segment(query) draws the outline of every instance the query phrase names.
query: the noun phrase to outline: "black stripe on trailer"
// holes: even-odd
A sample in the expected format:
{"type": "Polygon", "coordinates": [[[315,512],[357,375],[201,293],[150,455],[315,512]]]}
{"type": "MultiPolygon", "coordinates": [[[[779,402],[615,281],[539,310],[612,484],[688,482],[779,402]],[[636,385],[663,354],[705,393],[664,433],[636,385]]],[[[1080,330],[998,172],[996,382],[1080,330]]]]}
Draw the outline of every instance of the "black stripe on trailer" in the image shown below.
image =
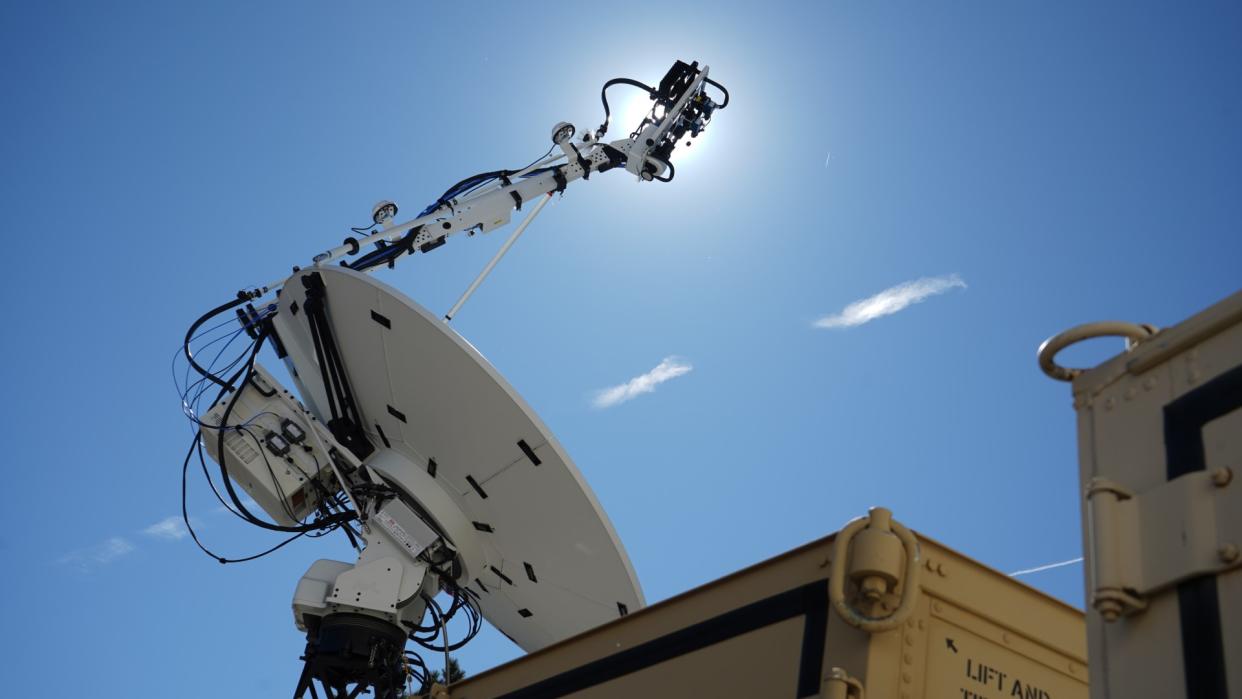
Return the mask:
{"type": "MultiPolygon", "coordinates": [[[[1186,692],[1187,697],[1194,699],[1228,699],[1226,668],[1219,599],[1215,575],[1206,575],[1179,583],[1177,587],[1186,692]]],[[[1172,480],[1186,474],[1206,469],[1202,428],[1208,423],[1242,407],[1242,364],[1164,406],[1164,433],[1167,479],[1172,480]]]]}
{"type": "Polygon", "coordinates": [[[828,582],[825,578],[752,603],[617,653],[586,664],[503,695],[500,699],[554,699],[578,692],[770,625],[801,616],[805,620],[798,672],[797,699],[816,696],[820,693],[828,613],[828,582]]]}

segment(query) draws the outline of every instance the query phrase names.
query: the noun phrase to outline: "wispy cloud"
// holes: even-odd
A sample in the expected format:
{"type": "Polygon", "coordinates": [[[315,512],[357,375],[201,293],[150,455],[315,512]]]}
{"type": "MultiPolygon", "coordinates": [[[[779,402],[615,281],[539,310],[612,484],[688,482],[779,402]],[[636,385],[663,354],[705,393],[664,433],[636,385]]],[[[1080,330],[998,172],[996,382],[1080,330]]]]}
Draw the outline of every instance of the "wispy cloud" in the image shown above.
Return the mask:
{"type": "Polygon", "coordinates": [[[98,544],[72,551],[60,558],[58,562],[62,564],[72,565],[87,569],[108,564],[134,551],[135,547],[132,543],[123,537],[113,536],[98,544]]]}
{"type": "Polygon", "coordinates": [[[622,384],[597,391],[592,402],[595,407],[601,409],[612,407],[630,400],[642,394],[653,392],[660,384],[690,372],[693,368],[691,364],[675,356],[665,358],[653,369],[622,384]]]}
{"type": "MultiPolygon", "coordinates": [[[[71,565],[86,571],[109,564],[137,550],[137,546],[128,538],[121,536],[112,536],[97,544],[73,550],[60,557],[57,562],[63,565],[71,565]]],[[[180,516],[170,516],[141,530],[141,534],[156,540],[171,542],[178,541],[190,535],[180,516]]]]}
{"type": "Polygon", "coordinates": [[[857,326],[887,315],[893,314],[934,295],[939,295],[956,288],[966,289],[966,283],[956,274],[934,277],[926,277],[906,282],[884,290],[872,296],[852,302],[838,313],[820,318],[813,323],[816,328],[845,328],[857,326]]]}
{"type": "Polygon", "coordinates": [[[182,520],[179,516],[171,516],[149,526],[142,530],[144,534],[153,538],[168,541],[176,541],[188,536],[188,531],[185,527],[182,520]]]}

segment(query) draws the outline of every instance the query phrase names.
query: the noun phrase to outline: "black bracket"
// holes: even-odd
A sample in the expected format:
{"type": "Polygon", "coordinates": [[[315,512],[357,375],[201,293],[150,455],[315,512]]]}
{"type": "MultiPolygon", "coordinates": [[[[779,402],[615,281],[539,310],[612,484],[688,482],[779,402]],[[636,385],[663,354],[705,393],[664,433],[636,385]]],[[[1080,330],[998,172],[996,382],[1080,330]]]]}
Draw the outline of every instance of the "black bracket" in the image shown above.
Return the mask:
{"type": "Polygon", "coordinates": [[[570,149],[573,150],[576,160],[576,162],[582,170],[582,180],[588,180],[591,173],[590,165],[588,161],[584,158],[576,147],[570,144],[570,149]]]}
{"type": "Polygon", "coordinates": [[[303,307],[309,324],[310,332],[326,395],[331,419],[326,423],[334,437],[361,461],[375,451],[362,429],[360,417],[339,352],[333,337],[327,311],[326,287],[320,274],[316,272],[303,275],[302,282],[307,293],[303,307]]]}

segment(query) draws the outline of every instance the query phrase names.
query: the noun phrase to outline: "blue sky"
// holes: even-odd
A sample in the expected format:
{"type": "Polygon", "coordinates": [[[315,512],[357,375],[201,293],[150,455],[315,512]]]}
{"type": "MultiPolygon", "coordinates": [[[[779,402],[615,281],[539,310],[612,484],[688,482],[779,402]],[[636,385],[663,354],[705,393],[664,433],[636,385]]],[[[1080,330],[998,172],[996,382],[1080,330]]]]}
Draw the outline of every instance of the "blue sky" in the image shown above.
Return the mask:
{"type": "MultiPolygon", "coordinates": [[[[387,197],[413,212],[464,175],[524,163],[545,150],[552,123],[599,124],[598,86],[615,75],[655,82],[676,58],[705,61],[734,98],[665,187],[609,172],[555,200],[453,323],[546,419],[588,479],[624,541],[650,601],[657,601],[830,532],[873,505],[888,505],[904,523],[1004,572],[1080,555],[1074,416],[1067,387],[1040,375],[1033,353],[1044,337],[1080,322],[1112,318],[1168,325],[1239,289],[1241,249],[1242,8],[1230,3],[738,3],[436,7],[420,3],[6,3],[0,7],[0,209],[11,260],[2,280],[8,318],[1,368],[8,505],[3,511],[5,653],[14,697],[88,692],[94,697],[177,696],[284,696],[293,689],[302,643],[287,609],[294,582],[315,558],[349,558],[342,541],[302,541],[251,565],[219,566],[161,522],[178,512],[180,460],[188,434],[167,367],[188,322],[241,287],[274,279],[367,221],[372,202],[387,197]],[[861,324],[815,321],[863,318],[854,302],[922,278],[942,293],[861,324]],[[600,408],[600,393],[657,368],[669,378],[600,408]]],[[[503,240],[503,232],[448,245],[382,276],[434,311],[445,311],[503,240]]],[[[206,539],[226,553],[255,552],[273,540],[217,515],[200,487],[191,502],[206,539]]],[[[504,637],[488,630],[459,656],[474,673],[516,655],[504,637]]],[[[1027,576],[1030,584],[1080,605],[1080,566],[1027,576]]],[[[1089,364],[1120,347],[1101,340],[1065,358],[1089,364]]]]}

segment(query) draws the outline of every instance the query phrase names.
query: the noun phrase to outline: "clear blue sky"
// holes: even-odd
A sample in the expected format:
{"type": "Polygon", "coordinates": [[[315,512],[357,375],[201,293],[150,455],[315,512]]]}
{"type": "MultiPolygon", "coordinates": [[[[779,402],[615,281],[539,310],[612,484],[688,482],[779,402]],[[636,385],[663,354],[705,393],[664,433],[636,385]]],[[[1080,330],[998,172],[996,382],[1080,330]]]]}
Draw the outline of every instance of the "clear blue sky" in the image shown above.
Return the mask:
{"type": "MultiPolygon", "coordinates": [[[[5,446],[3,645],[8,695],[122,697],[288,696],[303,646],[287,608],[294,583],[314,558],[350,556],[340,541],[301,541],[255,564],[221,567],[191,545],[145,531],[178,511],[180,460],[188,435],[167,367],[188,322],[241,287],[273,279],[367,220],[372,202],[391,197],[412,213],[465,174],[524,163],[545,149],[552,123],[599,124],[598,86],[618,74],[655,82],[675,58],[705,61],[734,97],[667,187],[612,173],[573,188],[547,210],[453,324],[525,395],[575,458],[622,536],[650,601],[660,600],[828,533],[872,505],[889,505],[903,522],[1005,572],[1080,555],[1074,416],[1067,387],[1039,374],[1034,349],[1044,337],[1079,322],[1113,318],[1169,325],[1239,288],[1242,253],[1242,9],[1235,3],[835,3],[552,5],[472,4],[461,10],[416,3],[62,3],[6,2],[0,9],[0,204],[6,247],[2,430],[5,446]],[[812,328],[813,321],[906,280],[952,274],[966,284],[855,328],[812,328]],[[694,369],[623,405],[594,409],[592,395],[650,370],[671,355],[694,369]]],[[[448,245],[382,276],[434,311],[445,311],[502,240],[504,232],[448,245]]],[[[272,539],[215,514],[200,487],[192,501],[207,540],[230,554],[256,551],[272,539]]],[[[459,656],[473,673],[516,655],[515,647],[490,630],[459,656]]],[[[1029,583],[1079,605],[1080,566],[1028,577],[1029,583]]],[[[1091,362],[1119,347],[1102,341],[1067,358],[1091,362]]]]}

